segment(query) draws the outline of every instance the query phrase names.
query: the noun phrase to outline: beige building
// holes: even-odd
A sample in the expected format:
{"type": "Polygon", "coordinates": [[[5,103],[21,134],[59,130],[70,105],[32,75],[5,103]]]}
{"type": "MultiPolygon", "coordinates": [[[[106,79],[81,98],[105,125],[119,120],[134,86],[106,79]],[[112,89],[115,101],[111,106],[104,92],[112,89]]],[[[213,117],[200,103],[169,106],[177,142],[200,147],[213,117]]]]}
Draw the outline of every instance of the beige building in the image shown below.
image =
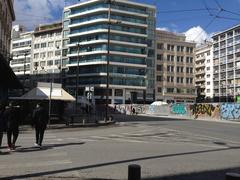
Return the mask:
{"type": "Polygon", "coordinates": [[[156,100],[160,101],[171,102],[194,102],[196,97],[195,83],[194,76],[194,63],[195,43],[189,42],[186,41],[186,37],[182,34],[178,34],[166,31],[157,30],[156,33],[157,53],[156,68],[156,100]]]}
{"type": "Polygon", "coordinates": [[[196,48],[195,68],[195,79],[196,87],[198,90],[199,95],[200,95],[206,99],[207,98],[213,98],[213,56],[212,45],[213,44],[209,43],[196,48]]]}

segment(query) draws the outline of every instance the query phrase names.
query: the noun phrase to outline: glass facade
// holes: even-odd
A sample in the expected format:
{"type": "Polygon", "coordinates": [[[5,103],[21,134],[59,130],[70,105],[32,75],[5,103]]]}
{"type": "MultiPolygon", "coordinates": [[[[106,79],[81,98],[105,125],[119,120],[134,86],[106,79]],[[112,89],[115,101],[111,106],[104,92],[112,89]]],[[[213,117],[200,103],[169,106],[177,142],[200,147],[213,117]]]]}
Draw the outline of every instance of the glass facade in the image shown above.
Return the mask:
{"type": "Polygon", "coordinates": [[[142,4],[125,1],[115,2],[110,5],[101,0],[97,1],[90,0],[86,3],[79,3],[78,5],[66,7],[64,11],[63,22],[65,33],[64,34],[68,39],[69,46],[68,51],[68,62],[67,66],[69,66],[69,86],[72,87],[76,85],[77,69],[79,69],[79,87],[84,87],[90,84],[99,87],[107,84],[107,68],[109,73],[109,85],[113,87],[119,85],[123,86],[123,90],[130,89],[131,93],[135,89],[144,91],[149,87],[154,88],[154,78],[155,42],[155,7],[149,6],[143,6],[142,4]],[[107,22],[110,13],[110,23],[107,22]],[[108,48],[108,38],[110,42],[110,44],[108,48]],[[107,66],[108,59],[110,64],[107,66]],[[148,61],[151,62],[149,67],[148,61]],[[76,67],[79,63],[79,68],[76,67]]]}

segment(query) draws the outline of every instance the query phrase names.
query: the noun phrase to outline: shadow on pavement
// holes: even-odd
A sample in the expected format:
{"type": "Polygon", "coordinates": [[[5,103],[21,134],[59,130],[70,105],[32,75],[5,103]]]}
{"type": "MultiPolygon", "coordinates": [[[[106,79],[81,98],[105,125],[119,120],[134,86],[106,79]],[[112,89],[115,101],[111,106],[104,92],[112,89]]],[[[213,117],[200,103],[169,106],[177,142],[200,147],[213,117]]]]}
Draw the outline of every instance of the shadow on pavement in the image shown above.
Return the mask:
{"type": "MultiPolygon", "coordinates": [[[[240,146],[236,147],[231,147],[214,149],[197,151],[193,151],[180,153],[167,154],[154,156],[143,157],[139,158],[129,159],[125,160],[108,162],[97,164],[90,165],[77,167],[63,169],[50,171],[40,172],[32,173],[21,175],[16,176],[0,177],[3,179],[15,179],[30,178],[42,176],[51,175],[59,173],[82,170],[100,167],[113,165],[118,164],[130,163],[134,163],[138,161],[142,161],[146,160],[164,158],[178,156],[184,156],[196,154],[210,153],[213,152],[226,151],[236,149],[240,149],[240,146]]],[[[166,178],[171,179],[170,177],[155,177],[157,178],[152,178],[153,180],[162,178],[162,179],[166,178]]],[[[212,177],[212,178],[209,179],[213,179],[220,180],[212,177]]],[[[176,179],[179,180],[180,177],[176,179]]],[[[205,178],[202,179],[206,180],[205,178]]],[[[210,174],[210,172],[207,173],[210,174]]]]}
{"type": "Polygon", "coordinates": [[[225,180],[225,174],[229,172],[231,172],[240,173],[240,167],[235,167],[233,168],[221,169],[205,171],[195,172],[191,173],[181,174],[166,176],[152,177],[146,178],[141,179],[143,180],[225,180]]]}
{"type": "Polygon", "coordinates": [[[25,153],[26,152],[42,151],[50,149],[54,149],[56,147],[71,146],[76,145],[80,145],[85,144],[84,142],[80,142],[78,143],[71,143],[55,144],[49,144],[45,145],[40,148],[41,147],[35,147],[37,146],[31,147],[19,148],[14,151],[19,152],[25,153]]]}

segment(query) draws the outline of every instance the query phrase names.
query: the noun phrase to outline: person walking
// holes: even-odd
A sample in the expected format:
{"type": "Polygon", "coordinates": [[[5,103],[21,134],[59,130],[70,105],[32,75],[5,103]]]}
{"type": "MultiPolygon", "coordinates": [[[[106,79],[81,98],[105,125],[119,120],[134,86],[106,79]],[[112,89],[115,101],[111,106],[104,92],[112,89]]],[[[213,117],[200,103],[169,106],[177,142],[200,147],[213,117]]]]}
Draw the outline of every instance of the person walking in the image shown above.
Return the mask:
{"type": "Polygon", "coordinates": [[[15,144],[17,140],[19,133],[19,116],[20,118],[19,106],[16,106],[14,107],[12,102],[11,101],[7,107],[6,105],[6,108],[4,112],[4,118],[6,122],[7,136],[8,149],[11,150],[15,150],[16,147],[15,144]]]}
{"type": "Polygon", "coordinates": [[[44,135],[45,130],[47,126],[48,120],[49,116],[48,118],[48,113],[46,109],[45,109],[41,103],[40,103],[36,105],[36,107],[33,112],[33,124],[35,128],[36,137],[36,141],[35,145],[39,147],[42,147],[42,143],[44,135]]]}
{"type": "Polygon", "coordinates": [[[1,103],[0,106],[0,148],[2,145],[3,134],[6,130],[6,124],[5,120],[4,115],[5,108],[3,103],[1,103]]]}

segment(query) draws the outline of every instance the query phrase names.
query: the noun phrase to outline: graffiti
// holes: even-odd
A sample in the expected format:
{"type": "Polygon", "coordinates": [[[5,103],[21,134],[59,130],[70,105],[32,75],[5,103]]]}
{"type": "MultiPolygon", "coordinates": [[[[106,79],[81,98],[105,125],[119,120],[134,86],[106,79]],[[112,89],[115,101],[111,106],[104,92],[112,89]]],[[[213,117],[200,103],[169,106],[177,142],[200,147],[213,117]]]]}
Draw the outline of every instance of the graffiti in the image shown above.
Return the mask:
{"type": "Polygon", "coordinates": [[[133,107],[135,109],[135,113],[138,114],[145,114],[146,112],[146,110],[145,105],[140,105],[142,104],[137,105],[139,104],[134,104],[133,107]]]}
{"type": "Polygon", "coordinates": [[[224,119],[240,119],[240,104],[235,104],[225,103],[227,104],[222,104],[221,107],[221,117],[224,119]]]}
{"type": "Polygon", "coordinates": [[[217,106],[215,106],[211,104],[193,104],[195,105],[190,105],[190,109],[192,113],[193,116],[194,114],[195,118],[199,118],[197,117],[201,115],[206,115],[212,117],[216,115],[217,111],[219,111],[219,107],[217,106]]]}
{"type": "Polygon", "coordinates": [[[186,106],[183,104],[173,104],[171,107],[171,111],[173,114],[177,114],[184,115],[187,113],[186,106]]]}

